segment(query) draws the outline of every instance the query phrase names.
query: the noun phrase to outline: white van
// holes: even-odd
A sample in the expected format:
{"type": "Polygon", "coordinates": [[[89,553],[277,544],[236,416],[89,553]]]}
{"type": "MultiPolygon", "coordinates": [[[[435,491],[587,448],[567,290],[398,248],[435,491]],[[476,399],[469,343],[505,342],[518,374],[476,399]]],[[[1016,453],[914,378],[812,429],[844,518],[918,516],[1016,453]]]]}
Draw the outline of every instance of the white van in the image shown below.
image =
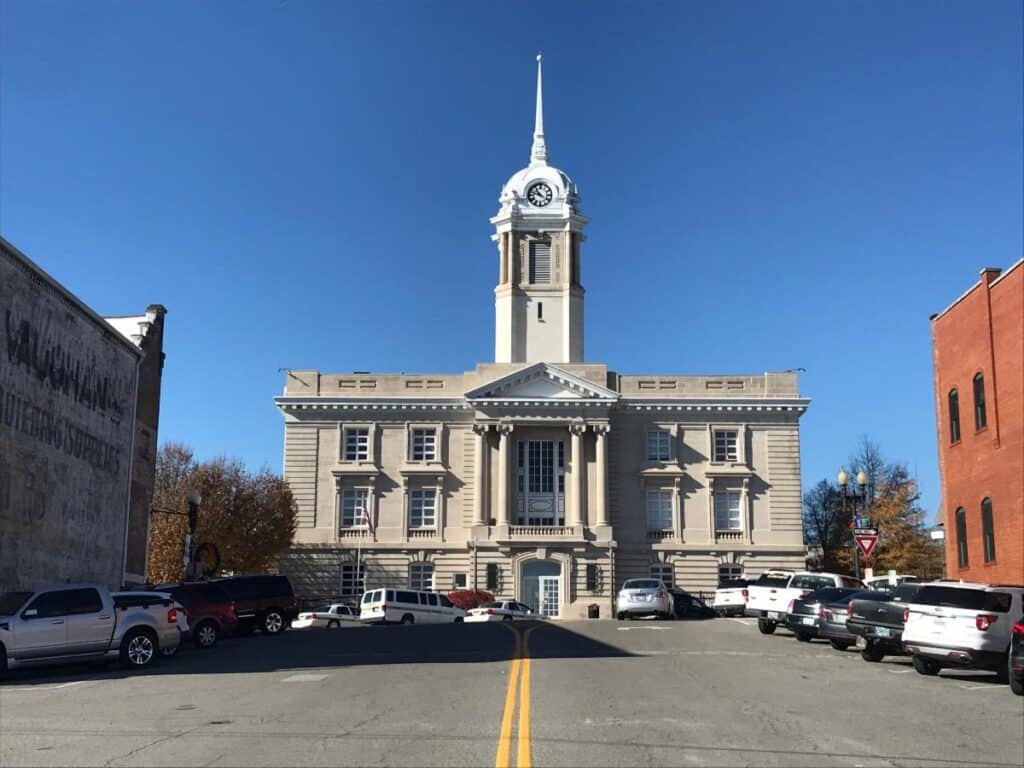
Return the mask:
{"type": "Polygon", "coordinates": [[[400,624],[463,622],[466,615],[465,611],[453,605],[446,595],[440,593],[398,589],[378,589],[365,592],[360,603],[360,622],[374,624],[402,623],[400,624]]]}

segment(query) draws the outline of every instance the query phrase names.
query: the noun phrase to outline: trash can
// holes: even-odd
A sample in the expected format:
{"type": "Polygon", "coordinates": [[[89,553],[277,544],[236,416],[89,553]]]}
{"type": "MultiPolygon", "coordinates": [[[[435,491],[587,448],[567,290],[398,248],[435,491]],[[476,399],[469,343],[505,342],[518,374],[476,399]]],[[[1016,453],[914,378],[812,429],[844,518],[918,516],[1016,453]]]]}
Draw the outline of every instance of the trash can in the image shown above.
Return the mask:
{"type": "Polygon", "coordinates": [[[599,619],[599,608],[598,604],[589,604],[587,610],[587,615],[588,619],[599,619]]]}

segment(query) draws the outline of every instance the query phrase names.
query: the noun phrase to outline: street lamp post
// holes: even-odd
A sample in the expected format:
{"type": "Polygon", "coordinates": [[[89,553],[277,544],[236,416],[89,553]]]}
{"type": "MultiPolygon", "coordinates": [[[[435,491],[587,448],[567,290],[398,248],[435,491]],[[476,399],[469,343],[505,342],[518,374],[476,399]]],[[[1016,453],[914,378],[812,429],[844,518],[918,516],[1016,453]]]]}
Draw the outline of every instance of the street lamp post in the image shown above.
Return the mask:
{"type": "Polygon", "coordinates": [[[197,525],[199,509],[202,499],[201,495],[197,490],[193,489],[187,494],[188,510],[188,532],[185,539],[185,551],[184,556],[185,572],[186,578],[195,578],[194,571],[192,544],[197,525]]]}
{"type": "MultiPolygon", "coordinates": [[[[868,492],[867,488],[869,481],[867,473],[862,469],[857,472],[856,479],[859,491],[849,490],[849,475],[844,468],[841,468],[837,476],[837,481],[840,488],[842,511],[845,519],[848,501],[852,506],[853,520],[851,526],[852,530],[863,526],[864,521],[858,513],[858,507],[863,514],[868,508],[868,492]]],[[[855,578],[860,580],[860,567],[859,548],[854,537],[853,548],[855,571],[855,578]]]]}

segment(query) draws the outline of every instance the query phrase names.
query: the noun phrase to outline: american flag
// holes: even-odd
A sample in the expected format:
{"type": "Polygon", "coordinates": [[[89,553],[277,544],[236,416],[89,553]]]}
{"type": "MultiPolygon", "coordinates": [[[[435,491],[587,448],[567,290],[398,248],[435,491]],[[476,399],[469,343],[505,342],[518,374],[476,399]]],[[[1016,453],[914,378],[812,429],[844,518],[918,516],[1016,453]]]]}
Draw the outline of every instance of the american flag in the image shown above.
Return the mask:
{"type": "Polygon", "coordinates": [[[367,509],[363,506],[359,512],[357,519],[358,524],[365,524],[371,533],[375,533],[372,520],[367,509]]]}

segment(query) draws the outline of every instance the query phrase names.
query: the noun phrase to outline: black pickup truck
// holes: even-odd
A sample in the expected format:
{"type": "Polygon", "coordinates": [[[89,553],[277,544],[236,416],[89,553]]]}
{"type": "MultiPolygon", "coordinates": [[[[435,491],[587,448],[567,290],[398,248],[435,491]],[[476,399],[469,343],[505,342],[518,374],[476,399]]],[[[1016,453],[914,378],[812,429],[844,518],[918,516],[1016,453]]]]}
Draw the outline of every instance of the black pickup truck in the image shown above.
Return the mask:
{"type": "Polygon", "coordinates": [[[905,583],[898,586],[887,601],[856,599],[849,603],[846,625],[848,631],[858,637],[858,646],[861,650],[862,658],[870,662],[880,662],[885,655],[904,655],[901,640],[904,623],[904,614],[907,604],[912,602],[922,585],[917,583],[905,583]]]}

